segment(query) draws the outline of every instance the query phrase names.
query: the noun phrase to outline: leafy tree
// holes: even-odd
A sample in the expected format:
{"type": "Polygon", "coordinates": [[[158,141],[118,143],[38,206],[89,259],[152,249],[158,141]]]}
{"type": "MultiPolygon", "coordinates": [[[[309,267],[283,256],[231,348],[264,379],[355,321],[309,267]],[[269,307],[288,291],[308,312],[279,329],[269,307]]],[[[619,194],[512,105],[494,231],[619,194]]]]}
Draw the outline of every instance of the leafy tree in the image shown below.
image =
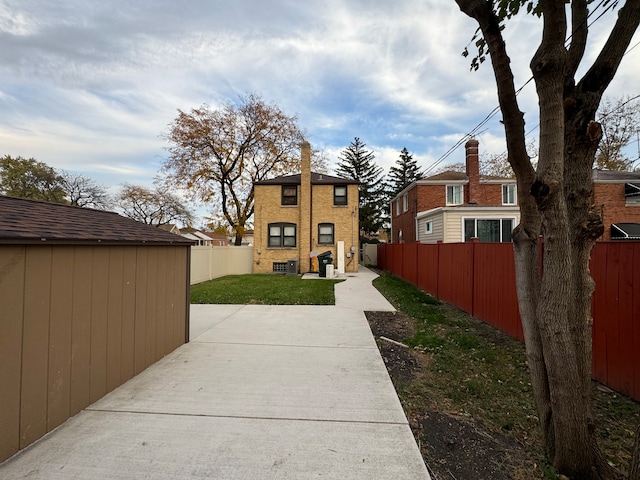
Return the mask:
{"type": "Polygon", "coordinates": [[[61,177],[66,199],[72,205],[80,207],[91,208],[102,210],[108,210],[112,207],[114,202],[104,186],[98,184],[92,179],[84,175],[76,174],[72,174],[68,172],[62,172],[61,177]]]}
{"type": "Polygon", "coordinates": [[[124,184],[118,196],[118,205],[121,209],[123,214],[128,217],[145,224],[158,226],[166,224],[179,222],[183,225],[190,226],[193,222],[193,215],[180,199],[165,189],[161,188],[150,189],[140,186],[128,184],[124,184]]]}
{"type": "Polygon", "coordinates": [[[168,150],[170,154],[163,167],[167,175],[166,184],[185,188],[193,198],[209,203],[222,212],[223,217],[236,234],[236,245],[241,245],[245,228],[254,211],[254,198],[253,183],[297,170],[299,146],[303,139],[303,133],[298,126],[296,117],[287,115],[275,104],[269,105],[256,95],[249,95],[240,99],[240,104],[228,104],[218,109],[213,109],[205,104],[188,112],[180,112],[169,128],[167,138],[171,144],[168,150]]]}
{"type": "Polygon", "coordinates": [[[67,203],[65,198],[66,194],[62,176],[53,168],[33,158],[27,159],[20,157],[3,156],[0,160],[0,193],[9,196],[59,203],[67,203]]]}
{"type": "Polygon", "coordinates": [[[207,227],[213,234],[220,235],[227,237],[230,236],[229,227],[225,223],[218,221],[213,221],[206,224],[207,227]]]}
{"type": "Polygon", "coordinates": [[[585,480],[619,478],[599,449],[592,414],[590,389],[592,348],[590,302],[594,283],[589,273],[589,256],[595,241],[604,231],[600,212],[592,206],[592,169],[603,128],[594,118],[604,91],[611,82],[640,21],[640,2],[633,0],[613,2],[622,6],[607,40],[591,65],[580,68],[585,53],[589,26],[588,0],[506,0],[499,2],[483,0],[454,0],[463,12],[477,21],[481,38],[476,41],[480,51],[472,67],[479,65],[485,54],[489,55],[496,81],[499,102],[503,117],[509,160],[517,179],[521,221],[513,231],[517,289],[533,392],[548,458],[557,471],[571,478],[585,480]],[[513,74],[503,34],[504,21],[525,7],[543,19],[542,41],[533,54],[530,64],[538,95],[540,122],[539,154],[537,168],[532,165],[526,148],[523,111],[519,108],[513,74]],[[542,260],[538,257],[540,237],[544,239],[542,260]],[[571,16],[572,32],[567,32],[568,12],[571,16]],[[585,74],[580,78],[576,78],[579,67],[585,74]]]}
{"type": "Polygon", "coordinates": [[[598,120],[602,127],[602,138],[599,144],[596,156],[596,167],[601,169],[626,171],[632,169],[634,160],[628,158],[623,152],[623,148],[631,142],[634,135],[638,132],[640,120],[640,102],[627,98],[620,98],[614,101],[606,100],[598,113],[598,120]]]}
{"type": "Polygon", "coordinates": [[[413,182],[422,178],[423,174],[422,170],[418,167],[417,162],[405,147],[401,152],[398,160],[395,161],[396,165],[392,166],[389,171],[388,178],[390,189],[390,197],[393,197],[403,190],[413,182]]]}
{"type": "MultiPolygon", "coordinates": [[[[515,178],[515,175],[509,163],[507,152],[500,154],[493,154],[481,159],[480,162],[480,173],[483,175],[494,176],[504,178],[515,178]]],[[[536,159],[538,155],[537,148],[535,140],[530,140],[527,145],[527,149],[533,167],[536,168],[537,163],[536,159]]]]}
{"type": "Polygon", "coordinates": [[[430,176],[445,172],[459,172],[466,173],[466,164],[461,162],[455,162],[457,163],[447,164],[442,166],[438,168],[432,173],[429,174],[430,176]]]}
{"type": "Polygon", "coordinates": [[[335,170],[338,177],[359,180],[359,227],[362,232],[368,235],[376,233],[383,225],[388,214],[385,207],[387,203],[384,192],[383,169],[374,163],[374,153],[365,149],[366,145],[357,136],[352,143],[339,154],[339,162],[335,170]]]}

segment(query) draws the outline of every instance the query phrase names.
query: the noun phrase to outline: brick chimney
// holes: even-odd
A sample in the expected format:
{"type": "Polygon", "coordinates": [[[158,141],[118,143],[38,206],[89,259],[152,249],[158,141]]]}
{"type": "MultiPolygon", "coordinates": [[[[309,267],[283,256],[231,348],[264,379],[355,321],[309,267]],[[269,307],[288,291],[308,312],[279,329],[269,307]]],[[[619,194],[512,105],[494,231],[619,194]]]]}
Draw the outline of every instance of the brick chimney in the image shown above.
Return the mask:
{"type": "Polygon", "coordinates": [[[311,205],[311,147],[309,142],[304,141],[301,146],[301,182],[299,196],[299,265],[301,274],[309,271],[309,254],[312,249],[312,236],[311,227],[312,223],[311,214],[312,210],[311,205]]]}
{"type": "Polygon", "coordinates": [[[468,178],[467,203],[474,204],[479,203],[480,197],[480,184],[479,161],[478,149],[479,143],[476,139],[471,139],[465,143],[466,165],[466,174],[468,178]]]}

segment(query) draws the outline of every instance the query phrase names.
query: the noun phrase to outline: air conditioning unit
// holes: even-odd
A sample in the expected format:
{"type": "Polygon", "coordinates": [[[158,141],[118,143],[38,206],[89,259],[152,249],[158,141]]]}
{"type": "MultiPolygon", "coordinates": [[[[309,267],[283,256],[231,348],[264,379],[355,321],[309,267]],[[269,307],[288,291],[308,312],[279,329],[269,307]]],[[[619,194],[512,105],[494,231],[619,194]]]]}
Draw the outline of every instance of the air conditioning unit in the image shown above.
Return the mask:
{"type": "Polygon", "coordinates": [[[286,271],[287,275],[297,275],[298,271],[298,260],[288,260],[287,263],[287,269],[286,271]]]}

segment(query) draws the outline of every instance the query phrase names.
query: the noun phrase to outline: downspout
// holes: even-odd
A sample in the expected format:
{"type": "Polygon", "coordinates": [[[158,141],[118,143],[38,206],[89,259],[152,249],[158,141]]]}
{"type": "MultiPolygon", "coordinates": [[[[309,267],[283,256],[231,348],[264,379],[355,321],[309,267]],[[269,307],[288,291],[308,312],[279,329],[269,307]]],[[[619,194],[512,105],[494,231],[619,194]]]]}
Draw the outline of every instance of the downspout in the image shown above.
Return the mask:
{"type": "Polygon", "coordinates": [[[187,246],[186,265],[186,297],[185,320],[185,344],[189,342],[190,336],[190,293],[191,271],[191,246],[187,246]]]}
{"type": "Polygon", "coordinates": [[[309,177],[309,260],[310,264],[309,265],[311,271],[312,267],[310,257],[310,252],[314,251],[313,246],[313,237],[314,239],[313,232],[313,184],[311,180],[311,174],[309,177]]]}

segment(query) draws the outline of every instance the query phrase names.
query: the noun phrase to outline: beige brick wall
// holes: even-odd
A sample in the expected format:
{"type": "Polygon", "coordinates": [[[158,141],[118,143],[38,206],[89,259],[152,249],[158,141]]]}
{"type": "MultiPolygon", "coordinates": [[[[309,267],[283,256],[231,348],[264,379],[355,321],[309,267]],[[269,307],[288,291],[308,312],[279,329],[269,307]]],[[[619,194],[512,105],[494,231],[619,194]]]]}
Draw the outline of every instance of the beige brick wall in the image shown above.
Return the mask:
{"type": "MultiPolygon", "coordinates": [[[[295,223],[299,228],[300,220],[299,206],[281,206],[281,185],[256,185],[254,193],[255,208],[254,217],[254,273],[271,273],[273,262],[286,262],[290,260],[299,258],[298,248],[268,248],[268,224],[275,222],[286,222],[295,223]]],[[[298,227],[296,245],[300,246],[300,231],[298,227]]]]}
{"type": "MultiPolygon", "coordinates": [[[[357,271],[358,258],[358,185],[348,185],[348,206],[333,206],[333,185],[313,185],[311,197],[312,210],[310,218],[308,212],[304,223],[299,206],[281,206],[281,185],[255,185],[254,241],[254,273],[271,273],[274,262],[286,262],[292,259],[298,259],[301,273],[308,272],[310,265],[309,256],[311,249],[321,253],[329,250],[333,252],[334,263],[337,267],[337,241],[344,241],[345,255],[353,244],[357,252],[349,258],[345,258],[345,269],[348,273],[357,271]],[[287,222],[295,223],[297,227],[297,235],[296,248],[268,248],[268,223],[287,222]],[[318,223],[334,223],[335,244],[331,245],[318,245],[318,223]],[[311,226],[305,228],[305,224],[311,226]]],[[[301,188],[299,188],[299,205],[301,188]]]]}
{"type": "Polygon", "coordinates": [[[312,200],[312,249],[319,253],[332,250],[335,265],[337,266],[337,241],[343,241],[345,249],[345,272],[357,272],[359,235],[358,234],[358,185],[348,185],[347,196],[348,206],[333,206],[333,185],[314,185],[312,200]],[[318,245],[318,227],[319,223],[334,223],[334,245],[318,245]],[[351,246],[355,246],[355,254],[347,258],[346,253],[350,251],[351,246]]]}

